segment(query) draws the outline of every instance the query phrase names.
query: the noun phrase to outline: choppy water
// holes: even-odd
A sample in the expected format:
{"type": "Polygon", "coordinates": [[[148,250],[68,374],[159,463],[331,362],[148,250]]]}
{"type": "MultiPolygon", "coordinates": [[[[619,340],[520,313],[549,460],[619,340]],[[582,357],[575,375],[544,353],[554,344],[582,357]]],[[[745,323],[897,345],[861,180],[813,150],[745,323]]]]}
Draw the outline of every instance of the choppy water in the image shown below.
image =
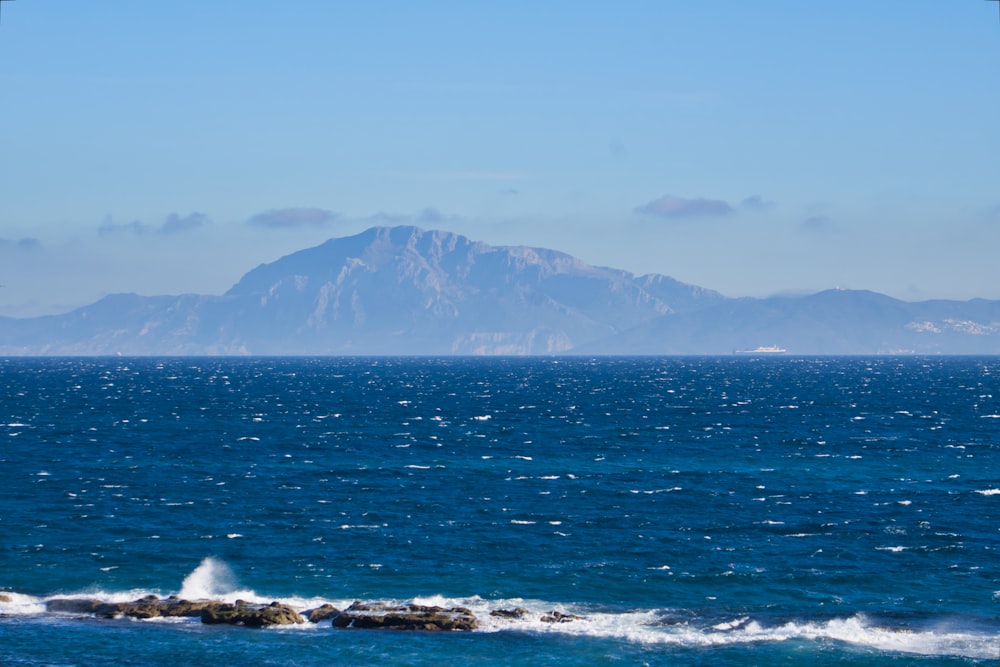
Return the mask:
{"type": "Polygon", "coordinates": [[[223,664],[534,664],[538,665],[997,664],[1000,653],[1000,359],[988,358],[731,358],[501,359],[6,359],[0,366],[0,601],[0,665],[172,664],[208,660],[223,664]],[[127,601],[150,593],[195,598],[281,600],[303,608],[358,599],[469,606],[482,622],[477,632],[444,634],[334,629],[327,624],[261,630],[201,625],[197,620],[127,621],[45,612],[46,599],[73,596],[127,601]],[[536,616],[553,609],[585,617],[570,623],[541,623],[536,616]],[[520,606],[532,611],[525,621],[493,618],[489,611],[520,606]]]}

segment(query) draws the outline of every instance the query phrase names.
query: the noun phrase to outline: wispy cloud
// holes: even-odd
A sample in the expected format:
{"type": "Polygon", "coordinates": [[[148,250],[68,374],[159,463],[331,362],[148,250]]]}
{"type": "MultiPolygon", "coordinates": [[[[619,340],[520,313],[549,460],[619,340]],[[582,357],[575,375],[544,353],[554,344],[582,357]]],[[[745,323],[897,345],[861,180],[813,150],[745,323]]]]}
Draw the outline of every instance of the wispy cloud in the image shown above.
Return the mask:
{"type": "Polygon", "coordinates": [[[737,205],[731,204],[727,201],[719,199],[695,198],[687,198],[670,195],[665,195],[636,208],[635,212],[644,215],[667,218],[724,217],[740,210],[748,212],[761,212],[773,209],[776,205],[773,201],[765,200],[761,195],[755,194],[745,198],[737,205]]]}
{"type": "Polygon", "coordinates": [[[98,229],[98,233],[103,236],[121,232],[131,231],[137,234],[141,234],[148,231],[149,226],[137,220],[132,221],[128,223],[120,223],[116,222],[108,215],[98,229]]]}
{"type": "Polygon", "coordinates": [[[173,234],[195,229],[203,226],[208,223],[208,217],[200,213],[194,212],[184,216],[180,216],[175,213],[171,213],[157,231],[164,234],[173,234]]]}
{"type": "Polygon", "coordinates": [[[404,214],[380,212],[376,214],[362,219],[364,221],[371,224],[384,225],[434,225],[451,221],[456,219],[455,216],[450,216],[445,214],[438,209],[433,207],[427,207],[415,214],[404,214]]]}
{"type": "Polygon", "coordinates": [[[766,201],[759,195],[753,195],[744,199],[740,204],[740,208],[749,211],[766,211],[774,208],[777,205],[772,201],[766,201]]]}
{"type": "Polygon", "coordinates": [[[320,227],[328,225],[338,219],[339,215],[331,211],[319,208],[301,207],[290,208],[272,209],[258,214],[250,218],[247,223],[254,226],[282,229],[289,229],[307,227],[320,227]]]}
{"type": "Polygon", "coordinates": [[[10,239],[0,238],[0,248],[5,248],[21,250],[35,250],[41,248],[42,245],[39,239],[32,237],[25,237],[18,239],[10,239]]]}
{"type": "Polygon", "coordinates": [[[137,220],[124,223],[115,222],[111,216],[107,216],[98,229],[99,234],[103,236],[121,232],[131,232],[139,235],[152,234],[170,235],[189,231],[206,225],[209,219],[204,213],[193,212],[184,216],[174,213],[169,214],[163,222],[157,225],[150,224],[137,220]]]}
{"type": "Polygon", "coordinates": [[[419,222],[426,223],[437,223],[446,221],[447,217],[439,210],[433,207],[429,207],[424,209],[419,213],[417,218],[419,222]]]}
{"type": "Polygon", "coordinates": [[[815,231],[829,229],[833,222],[829,216],[823,215],[814,215],[807,218],[801,223],[801,227],[806,230],[815,231]]]}
{"type": "Polygon", "coordinates": [[[728,215],[734,212],[735,208],[726,201],[701,198],[684,198],[666,195],[635,208],[635,212],[640,214],[666,218],[720,217],[728,215]]]}

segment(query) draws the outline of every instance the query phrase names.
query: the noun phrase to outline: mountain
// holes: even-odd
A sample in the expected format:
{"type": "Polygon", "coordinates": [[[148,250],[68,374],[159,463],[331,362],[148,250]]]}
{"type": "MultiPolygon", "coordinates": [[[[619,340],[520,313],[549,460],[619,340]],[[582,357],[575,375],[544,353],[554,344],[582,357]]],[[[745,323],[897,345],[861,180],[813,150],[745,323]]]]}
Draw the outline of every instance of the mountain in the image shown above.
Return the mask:
{"type": "Polygon", "coordinates": [[[0,318],[0,355],[342,355],[725,354],[772,344],[797,354],[961,353],[991,354],[1000,352],[1000,300],[904,302],[871,292],[834,290],[807,296],[735,299],[661,275],[636,276],[623,270],[592,266],[559,251],[524,247],[495,247],[455,234],[403,226],[373,228],[352,237],[336,238],[252,269],[224,295],[139,296],[132,294],[113,295],[67,314],[27,319],[0,318]]]}
{"type": "Polygon", "coordinates": [[[723,354],[773,345],[797,354],[832,355],[869,354],[1000,354],[1000,301],[975,300],[966,302],[948,301],[905,302],[869,291],[847,290],[829,290],[806,296],[729,299],[710,308],[651,320],[616,338],[615,346],[635,354],[723,354]]]}

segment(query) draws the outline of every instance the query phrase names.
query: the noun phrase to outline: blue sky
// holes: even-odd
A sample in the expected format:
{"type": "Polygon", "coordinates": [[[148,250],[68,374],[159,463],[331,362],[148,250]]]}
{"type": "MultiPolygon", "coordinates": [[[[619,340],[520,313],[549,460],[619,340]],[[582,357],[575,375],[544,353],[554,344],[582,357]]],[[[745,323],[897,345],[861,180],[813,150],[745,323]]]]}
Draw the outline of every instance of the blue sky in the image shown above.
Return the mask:
{"type": "Polygon", "coordinates": [[[737,297],[842,287],[875,290],[903,299],[1000,297],[1000,20],[997,3],[981,0],[693,1],[683,0],[444,2],[265,0],[15,0],[0,9],[0,315],[25,316],[64,311],[115,292],[221,294],[252,267],[305,247],[381,224],[410,224],[460,233],[491,244],[545,246],[638,274],[661,273],[737,297]]]}

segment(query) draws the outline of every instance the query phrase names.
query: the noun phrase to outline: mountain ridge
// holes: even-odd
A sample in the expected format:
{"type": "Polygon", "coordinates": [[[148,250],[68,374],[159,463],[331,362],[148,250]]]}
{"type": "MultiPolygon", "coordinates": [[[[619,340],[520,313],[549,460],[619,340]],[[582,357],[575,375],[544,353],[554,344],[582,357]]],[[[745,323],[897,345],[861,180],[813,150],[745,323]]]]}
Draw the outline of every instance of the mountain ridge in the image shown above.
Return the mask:
{"type": "Polygon", "coordinates": [[[298,251],[251,269],[222,295],[143,296],[117,293],[66,314],[22,319],[0,318],[0,355],[433,355],[634,354],[725,354],[771,344],[796,354],[1000,353],[1000,300],[905,302],[868,290],[827,290],[808,295],[737,299],[660,274],[635,275],[621,269],[593,266],[561,251],[523,246],[492,246],[451,232],[401,226],[377,227],[298,251]]]}

